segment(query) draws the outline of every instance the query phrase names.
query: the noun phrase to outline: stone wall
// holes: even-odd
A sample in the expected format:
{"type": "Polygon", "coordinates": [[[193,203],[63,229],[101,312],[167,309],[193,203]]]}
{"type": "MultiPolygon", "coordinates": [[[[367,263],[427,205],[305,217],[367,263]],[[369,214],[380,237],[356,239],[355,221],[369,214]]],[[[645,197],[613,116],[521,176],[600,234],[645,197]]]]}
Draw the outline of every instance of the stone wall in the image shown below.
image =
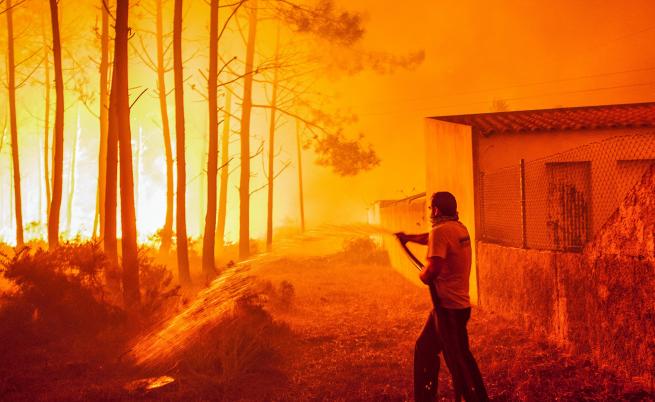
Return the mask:
{"type": "Polygon", "coordinates": [[[652,385],[655,377],[655,164],[645,174],[638,185],[631,190],[616,211],[581,253],[562,253],[514,248],[478,242],[478,265],[480,269],[480,299],[483,307],[519,321],[525,326],[558,342],[572,352],[591,356],[599,365],[607,365],[624,375],[652,385]]]}

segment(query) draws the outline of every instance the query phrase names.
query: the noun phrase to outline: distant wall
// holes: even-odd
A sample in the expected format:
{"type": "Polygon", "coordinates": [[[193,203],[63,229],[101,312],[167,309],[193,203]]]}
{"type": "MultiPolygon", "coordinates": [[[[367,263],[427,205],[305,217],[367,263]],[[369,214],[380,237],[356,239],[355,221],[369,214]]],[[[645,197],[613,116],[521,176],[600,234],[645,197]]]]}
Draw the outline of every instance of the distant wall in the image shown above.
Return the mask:
{"type": "MultiPolygon", "coordinates": [[[[425,122],[426,166],[426,192],[428,200],[432,193],[439,191],[449,191],[456,197],[458,204],[458,209],[461,222],[466,226],[472,239],[476,239],[476,217],[474,191],[475,185],[474,180],[473,140],[471,126],[456,124],[428,118],[425,122]]],[[[473,260],[470,278],[470,293],[472,303],[477,304],[478,300],[476,264],[476,247],[473,243],[473,260]]]]}
{"type": "MultiPolygon", "coordinates": [[[[426,218],[426,212],[425,193],[401,200],[387,201],[377,201],[373,207],[369,216],[370,223],[377,224],[391,232],[422,233],[429,229],[426,218]]],[[[418,272],[416,268],[402,249],[394,236],[388,235],[380,239],[388,252],[391,265],[411,282],[419,286],[424,286],[418,278],[418,272]]],[[[424,247],[408,244],[413,253],[421,260],[427,251],[424,247]]]]}
{"type": "Polygon", "coordinates": [[[546,335],[568,348],[571,352],[589,355],[599,364],[609,366],[625,375],[652,385],[655,374],[655,165],[653,165],[626,197],[592,242],[587,245],[582,253],[563,253],[520,249],[478,242],[478,257],[483,307],[522,322],[524,326],[546,335]]]}

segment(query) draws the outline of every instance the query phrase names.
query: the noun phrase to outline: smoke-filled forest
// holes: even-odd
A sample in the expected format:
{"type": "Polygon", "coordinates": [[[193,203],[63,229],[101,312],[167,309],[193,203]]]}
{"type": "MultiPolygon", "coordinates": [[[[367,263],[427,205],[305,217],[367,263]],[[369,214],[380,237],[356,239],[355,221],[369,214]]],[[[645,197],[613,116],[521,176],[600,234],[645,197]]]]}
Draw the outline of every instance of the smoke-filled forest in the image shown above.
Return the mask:
{"type": "MultiPolygon", "coordinates": [[[[628,338],[655,334],[649,306],[634,321],[605,313],[630,290],[635,303],[648,305],[648,295],[637,285],[652,283],[652,242],[648,192],[653,180],[651,131],[640,136],[642,155],[622,155],[616,166],[632,179],[612,182],[624,191],[607,210],[606,222],[596,240],[593,235],[591,184],[566,176],[573,159],[544,158],[615,138],[613,130],[655,128],[655,106],[642,102],[624,114],[615,105],[561,112],[572,93],[586,106],[635,100],[627,96],[600,103],[593,95],[608,88],[634,88],[629,84],[570,91],[569,85],[629,72],[639,75],[650,69],[631,65],[618,72],[590,72],[581,55],[570,70],[535,66],[517,72],[496,50],[524,48],[520,25],[506,37],[489,35],[485,12],[455,5],[408,5],[320,0],[0,0],[0,301],[0,401],[185,400],[189,401],[431,401],[652,400],[654,376],[641,369],[654,361],[652,342],[631,353],[628,338]],[[529,167],[542,160],[548,170],[548,222],[548,246],[532,246],[529,241],[531,180],[529,167]],[[592,326],[592,313],[615,321],[598,324],[612,339],[608,361],[597,351],[605,336],[574,332],[592,326]],[[503,176],[494,188],[494,171],[507,159],[520,168],[516,185],[503,176]],[[567,282],[571,263],[593,265],[588,282],[567,282]],[[556,132],[558,140],[535,145],[520,135],[556,132]],[[615,279],[609,267],[628,267],[643,280],[615,279]],[[562,140],[568,130],[608,130],[597,135],[562,140]],[[631,237],[632,231],[641,244],[632,248],[603,243],[631,237]],[[513,93],[540,89],[546,84],[560,86],[557,92],[544,95],[513,93]],[[556,112],[531,114],[529,98],[556,112]],[[445,110],[470,113],[484,107],[482,114],[451,116],[445,110]],[[460,236],[438,252],[446,236],[460,236]],[[407,9],[423,15],[410,24],[407,9]],[[611,231],[625,221],[620,237],[611,231]],[[639,248],[639,257],[620,254],[639,248]],[[563,116],[583,116],[562,124],[563,116]],[[521,200],[511,213],[515,192],[521,200]]],[[[546,55],[554,49],[550,31],[535,29],[535,54],[546,55]]],[[[581,54],[555,34],[563,54],[581,54]]],[[[551,18],[525,11],[535,22],[551,18]]],[[[585,159],[575,174],[593,165],[585,159]]],[[[650,28],[627,35],[651,34],[650,28]]]]}

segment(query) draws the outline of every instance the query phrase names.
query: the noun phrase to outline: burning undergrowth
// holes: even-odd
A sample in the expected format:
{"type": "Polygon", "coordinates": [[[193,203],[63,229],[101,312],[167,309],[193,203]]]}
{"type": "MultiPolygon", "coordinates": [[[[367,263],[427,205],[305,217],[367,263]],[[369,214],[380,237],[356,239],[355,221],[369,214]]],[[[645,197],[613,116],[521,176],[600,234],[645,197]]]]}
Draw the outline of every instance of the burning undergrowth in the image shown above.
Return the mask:
{"type": "Polygon", "coordinates": [[[252,276],[249,264],[240,264],[228,268],[179,313],[171,318],[163,321],[151,331],[137,340],[129,352],[136,365],[147,368],[159,368],[168,366],[191,347],[205,341],[205,337],[220,327],[224,327],[236,315],[248,311],[260,310],[269,314],[262,308],[266,306],[275,309],[290,309],[294,294],[293,284],[284,281],[277,286],[252,276]],[[249,306],[255,310],[245,310],[244,306],[249,306]]]}
{"type": "Polygon", "coordinates": [[[197,398],[202,399],[208,395],[223,395],[238,399],[239,395],[253,397],[253,393],[262,392],[285,381],[285,375],[281,367],[294,343],[294,335],[287,324],[274,319],[272,312],[284,312],[292,310],[295,293],[294,285],[284,280],[274,284],[270,281],[253,276],[249,265],[235,265],[227,269],[178,314],[163,322],[152,331],[137,339],[128,353],[134,363],[144,375],[167,373],[188,385],[197,398]]]}
{"type": "Polygon", "coordinates": [[[222,395],[230,395],[232,399],[240,395],[248,395],[252,397],[252,393],[266,388],[274,383],[279,384],[287,379],[281,368],[294,341],[293,333],[285,323],[274,320],[271,314],[266,309],[260,297],[253,295],[244,297],[236,301],[231,311],[222,319],[220,324],[207,329],[190,344],[178,363],[176,371],[178,375],[197,389],[206,391],[210,388],[222,395]],[[271,384],[261,384],[267,381],[271,384]]]}
{"type": "MultiPolygon", "coordinates": [[[[39,344],[70,339],[93,339],[108,336],[127,336],[128,316],[121,303],[120,273],[108,260],[97,242],[91,241],[82,243],[65,243],[54,250],[45,250],[39,247],[24,248],[10,257],[4,253],[0,258],[0,272],[12,286],[0,296],[0,335],[4,345],[11,349],[16,343],[39,344]]],[[[136,326],[145,326],[161,318],[176,307],[178,289],[171,284],[172,276],[165,267],[154,263],[143,248],[139,254],[140,278],[142,285],[142,303],[136,313],[136,326]]]]}

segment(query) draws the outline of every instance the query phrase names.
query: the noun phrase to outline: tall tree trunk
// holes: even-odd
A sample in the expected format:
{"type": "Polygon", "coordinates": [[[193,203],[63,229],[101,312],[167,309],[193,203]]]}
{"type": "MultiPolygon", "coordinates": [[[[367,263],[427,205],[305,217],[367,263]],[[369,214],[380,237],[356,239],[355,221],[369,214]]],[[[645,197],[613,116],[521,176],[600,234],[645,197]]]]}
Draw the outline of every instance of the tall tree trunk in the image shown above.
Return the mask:
{"type": "Polygon", "coordinates": [[[211,0],[210,9],[209,67],[208,86],[209,140],[207,167],[207,202],[203,241],[202,271],[206,278],[214,275],[215,269],[215,249],[217,193],[218,145],[218,109],[217,94],[218,56],[218,22],[219,0],[211,0]]]}
{"type": "Polygon", "coordinates": [[[45,23],[45,16],[43,16],[42,23],[42,34],[44,46],[44,71],[45,75],[44,79],[45,101],[44,126],[44,146],[43,150],[44,158],[44,174],[46,197],[46,216],[49,216],[51,199],[50,173],[49,169],[50,155],[51,155],[49,143],[50,118],[50,94],[51,86],[50,79],[49,48],[46,44],[47,42],[45,23]]]}
{"type": "Polygon", "coordinates": [[[240,201],[239,232],[239,258],[244,259],[250,255],[250,229],[249,225],[250,219],[249,215],[250,187],[250,123],[252,104],[253,69],[255,48],[257,17],[257,0],[252,0],[249,18],[249,25],[246,54],[244,86],[241,121],[240,162],[240,174],[239,197],[240,201]]]}
{"type": "Polygon", "coordinates": [[[59,225],[62,194],[63,157],[64,147],[64,100],[61,49],[57,0],[49,0],[51,18],[53,50],[53,57],[55,72],[55,92],[56,96],[55,119],[53,137],[54,146],[53,157],[53,170],[52,197],[48,223],[48,244],[51,249],[59,246],[59,225]]]}
{"type": "Polygon", "coordinates": [[[137,258],[136,219],[135,213],[131,136],[130,121],[130,109],[128,89],[128,18],[129,0],[117,0],[115,32],[114,62],[110,102],[109,136],[113,132],[117,132],[120,154],[120,179],[122,246],[122,278],[124,302],[128,307],[139,303],[140,299],[139,286],[139,270],[137,258]]]}
{"type": "MultiPolygon", "coordinates": [[[[206,182],[205,171],[208,161],[208,138],[205,136],[201,136],[202,150],[198,159],[199,163],[199,171],[197,185],[198,183],[198,196],[199,204],[195,218],[197,217],[198,226],[199,230],[202,230],[204,226],[204,214],[206,214],[207,203],[206,186],[205,187],[206,182]]],[[[206,126],[205,133],[208,133],[208,118],[206,118],[206,126]]]]}
{"type": "Polygon", "coordinates": [[[183,4],[183,0],[175,0],[174,13],[174,27],[173,40],[174,62],[175,100],[176,146],[177,168],[177,203],[176,224],[177,258],[180,284],[190,284],[190,277],[188,253],[188,246],[186,222],[186,204],[185,200],[186,190],[185,134],[183,82],[182,47],[181,41],[183,4]]]}
{"type": "Polygon", "coordinates": [[[275,175],[274,168],[275,151],[274,150],[276,122],[277,93],[278,91],[278,65],[277,67],[279,56],[279,29],[278,27],[277,35],[274,62],[274,76],[272,84],[271,112],[269,130],[269,142],[268,175],[267,214],[267,228],[266,247],[269,252],[272,248],[273,228],[273,188],[275,175]]]}
{"type": "Polygon", "coordinates": [[[117,95],[114,89],[116,84],[114,82],[117,74],[116,69],[116,60],[114,59],[112,75],[111,91],[109,97],[108,121],[105,175],[105,204],[104,208],[105,218],[105,227],[102,235],[105,254],[116,267],[118,264],[117,222],[117,181],[118,175],[117,171],[118,167],[118,115],[116,112],[117,95]]]}
{"type": "MultiPolygon", "coordinates": [[[[105,227],[102,235],[105,254],[116,267],[118,264],[117,222],[117,179],[118,175],[117,171],[118,157],[118,133],[117,129],[118,125],[118,116],[114,113],[109,112],[108,117],[107,146],[106,155],[105,202],[104,210],[105,214],[105,227]]],[[[116,74],[112,71],[112,93],[114,87],[113,80],[116,74]]],[[[115,102],[111,93],[109,107],[111,108],[112,102],[115,102]]]]}
{"type": "Polygon", "coordinates": [[[78,143],[81,132],[79,109],[78,108],[77,115],[77,120],[76,133],[73,139],[72,159],[71,160],[69,182],[67,206],[66,225],[66,232],[70,238],[72,229],[71,225],[72,223],[72,214],[74,198],[75,188],[75,180],[76,166],[78,143]]]}
{"type": "Polygon", "coordinates": [[[15,230],[15,216],[12,212],[14,208],[14,200],[15,202],[14,193],[14,187],[13,164],[10,164],[10,172],[9,181],[10,187],[9,204],[9,208],[8,212],[9,216],[9,221],[10,231],[11,229],[15,230]]]}
{"type": "Polygon", "coordinates": [[[8,89],[10,126],[11,146],[13,173],[14,195],[15,199],[14,204],[15,208],[16,228],[16,246],[21,248],[24,244],[24,238],[22,216],[21,181],[20,172],[18,137],[16,113],[16,104],[15,91],[16,93],[15,78],[14,43],[13,30],[13,17],[12,0],[7,0],[6,6],[7,30],[7,41],[8,51],[7,55],[8,63],[8,81],[7,85],[8,89]]]}
{"type": "Polygon", "coordinates": [[[221,253],[224,248],[224,240],[227,204],[227,189],[229,170],[229,142],[230,130],[231,108],[231,92],[227,89],[225,97],[225,109],[221,142],[221,175],[220,180],[218,213],[216,235],[216,250],[221,253]]]}
{"type": "Polygon", "coordinates": [[[41,163],[42,165],[42,159],[40,154],[40,150],[42,147],[41,140],[36,140],[38,141],[39,149],[37,156],[37,171],[36,169],[37,177],[38,199],[38,212],[36,220],[39,224],[43,222],[43,203],[42,172],[43,174],[41,163]]]}
{"type": "Polygon", "coordinates": [[[297,148],[298,170],[299,199],[300,214],[301,232],[305,232],[304,200],[303,191],[302,161],[302,148],[300,124],[300,120],[296,119],[296,134],[297,148]]]}
{"type": "Polygon", "coordinates": [[[109,100],[108,89],[109,57],[109,28],[108,13],[104,4],[99,4],[102,11],[101,42],[101,57],[99,69],[100,78],[99,103],[99,119],[100,131],[99,148],[98,183],[96,205],[96,212],[94,220],[93,236],[96,236],[99,222],[99,232],[103,239],[105,231],[105,198],[106,184],[107,162],[107,147],[108,113],[109,100]]]}
{"type": "Polygon", "coordinates": [[[135,162],[134,177],[135,201],[135,212],[136,222],[138,222],[139,207],[140,191],[140,177],[142,165],[142,127],[139,127],[138,131],[138,135],[136,145],[136,154],[134,157],[135,162]]]}
{"type": "Polygon", "coordinates": [[[172,227],[173,223],[174,200],[173,155],[168,113],[167,109],[164,56],[163,33],[162,0],[157,0],[156,7],[157,76],[159,101],[162,124],[162,128],[165,152],[166,166],[166,211],[164,227],[161,232],[161,245],[160,250],[163,255],[167,256],[171,246],[173,231],[172,227]]]}

